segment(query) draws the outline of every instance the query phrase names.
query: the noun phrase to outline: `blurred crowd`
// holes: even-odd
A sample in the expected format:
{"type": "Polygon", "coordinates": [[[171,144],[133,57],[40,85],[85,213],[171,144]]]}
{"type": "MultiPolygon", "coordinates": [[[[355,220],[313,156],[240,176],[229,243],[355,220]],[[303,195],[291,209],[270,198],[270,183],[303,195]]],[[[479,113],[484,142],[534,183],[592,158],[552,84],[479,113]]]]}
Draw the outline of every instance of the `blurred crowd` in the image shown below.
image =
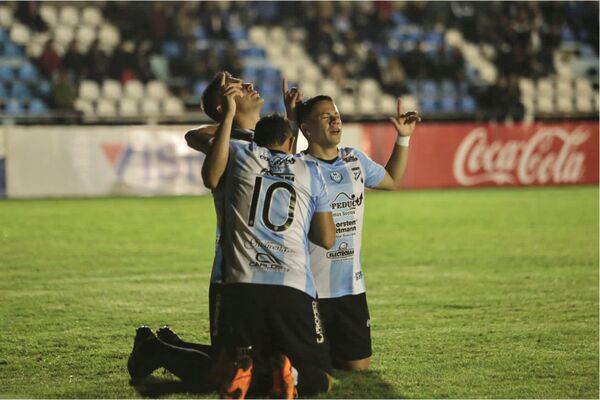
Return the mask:
{"type": "MultiPolygon", "coordinates": [[[[578,1],[562,2],[470,2],[456,1],[444,2],[422,1],[398,2],[383,1],[369,2],[133,2],[109,1],[102,4],[103,16],[120,30],[121,42],[112,54],[108,54],[95,43],[84,53],[80,51],[77,41],[73,41],[64,54],[60,55],[52,40],[48,41],[37,62],[42,72],[56,83],[76,85],[81,79],[101,80],[108,77],[123,82],[133,78],[145,81],[156,78],[166,80],[177,95],[186,96],[192,94],[194,81],[210,79],[218,70],[226,69],[238,75],[244,70],[237,45],[246,30],[255,25],[277,26],[305,29],[304,47],[325,74],[341,85],[348,79],[374,78],[388,93],[399,95],[409,92],[406,80],[443,79],[465,81],[465,61],[461,52],[443,40],[443,32],[450,27],[459,30],[468,41],[490,45],[494,51],[494,62],[499,72],[496,85],[476,89],[477,100],[483,107],[514,109],[519,114],[518,77],[540,78],[553,72],[552,52],[561,42],[570,39],[589,44],[598,50],[598,3],[578,1]],[[438,33],[441,39],[432,41],[418,36],[409,42],[394,34],[404,25],[419,25],[425,31],[438,33]],[[166,56],[166,63],[151,63],[154,55],[166,56]]],[[[18,2],[16,18],[37,30],[47,29],[37,11],[39,4],[35,2],[18,2]]]]}

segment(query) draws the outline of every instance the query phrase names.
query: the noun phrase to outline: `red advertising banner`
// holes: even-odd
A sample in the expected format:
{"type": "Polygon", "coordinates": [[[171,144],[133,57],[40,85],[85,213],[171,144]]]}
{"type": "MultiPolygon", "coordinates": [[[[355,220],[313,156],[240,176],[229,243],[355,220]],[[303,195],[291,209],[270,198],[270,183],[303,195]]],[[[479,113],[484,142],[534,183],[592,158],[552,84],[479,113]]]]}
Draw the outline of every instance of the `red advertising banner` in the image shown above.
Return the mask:
{"type": "MultiPolygon", "coordinates": [[[[421,123],[411,138],[408,167],[401,186],[407,188],[549,185],[578,184],[597,184],[599,179],[599,125],[597,121],[520,124],[513,125],[468,123],[421,123]]],[[[391,124],[371,123],[363,124],[362,147],[371,158],[383,165],[387,162],[397,134],[391,124]]]]}

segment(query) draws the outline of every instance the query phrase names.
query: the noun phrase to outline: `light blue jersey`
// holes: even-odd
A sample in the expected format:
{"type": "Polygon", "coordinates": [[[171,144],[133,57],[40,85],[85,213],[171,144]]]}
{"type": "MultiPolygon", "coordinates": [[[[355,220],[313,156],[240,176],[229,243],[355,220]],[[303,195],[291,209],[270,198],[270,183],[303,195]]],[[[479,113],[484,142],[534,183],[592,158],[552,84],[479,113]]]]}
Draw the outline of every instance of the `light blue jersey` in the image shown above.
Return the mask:
{"type": "MultiPolygon", "coordinates": [[[[211,275],[210,283],[223,283],[223,274],[222,270],[223,254],[220,243],[221,237],[223,214],[223,207],[225,195],[225,183],[223,179],[218,186],[212,191],[216,216],[216,232],[215,253],[211,275]]],[[[235,140],[232,138],[231,142],[238,142],[241,144],[247,144],[253,138],[253,132],[254,131],[234,128],[232,131],[232,137],[245,138],[242,140],[235,140]]]]}
{"type": "Polygon", "coordinates": [[[336,244],[332,249],[326,250],[311,243],[310,247],[311,265],[315,279],[319,298],[333,298],[349,295],[359,294],[365,292],[365,286],[361,262],[361,250],[362,230],[364,211],[365,187],[376,187],[383,179],[385,175],[385,168],[376,163],[363,153],[353,148],[340,148],[338,152],[338,158],[332,163],[320,160],[308,154],[303,155],[304,159],[316,161],[320,167],[325,178],[334,220],[336,227],[336,244]]]}
{"type": "Polygon", "coordinates": [[[224,258],[224,282],[281,285],[295,288],[315,297],[316,289],[310,266],[308,233],[314,212],[331,212],[324,178],[316,162],[304,160],[300,157],[269,150],[252,143],[231,142],[225,181],[225,193],[222,247],[224,258]]]}

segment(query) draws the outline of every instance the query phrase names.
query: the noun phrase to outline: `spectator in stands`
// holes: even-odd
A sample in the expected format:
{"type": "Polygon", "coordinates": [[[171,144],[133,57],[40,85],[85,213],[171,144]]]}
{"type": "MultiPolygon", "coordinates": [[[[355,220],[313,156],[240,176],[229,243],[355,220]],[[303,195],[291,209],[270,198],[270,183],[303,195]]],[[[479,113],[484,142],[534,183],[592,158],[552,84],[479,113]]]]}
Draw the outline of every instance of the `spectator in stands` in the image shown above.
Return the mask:
{"type": "Polygon", "coordinates": [[[62,66],[69,71],[72,75],[75,81],[79,81],[81,78],[86,76],[88,67],[87,65],[85,56],[81,54],[78,43],[76,39],[73,39],[70,44],[68,48],[63,57],[62,62],[62,66]]]}
{"type": "MultiPolygon", "coordinates": [[[[242,74],[243,66],[242,62],[240,58],[239,53],[236,46],[233,42],[229,42],[227,46],[222,63],[223,69],[228,71],[234,76],[239,76],[242,74]]],[[[210,70],[211,74],[206,76],[206,79],[210,77],[215,75],[210,70]]],[[[219,66],[214,66],[217,68],[219,66]]]]}
{"type": "Polygon", "coordinates": [[[409,91],[405,84],[406,75],[397,57],[392,56],[387,60],[382,76],[383,89],[387,92],[397,96],[408,93],[409,91]]]}
{"type": "Polygon", "coordinates": [[[50,38],[45,44],[42,52],[38,60],[39,68],[48,78],[52,79],[54,75],[61,67],[62,61],[55,47],[54,41],[50,38]]]}
{"type": "Polygon", "coordinates": [[[51,96],[53,108],[61,110],[72,110],[74,102],[77,97],[77,87],[69,78],[67,71],[61,68],[57,73],[54,82],[51,96]]]}
{"type": "Polygon", "coordinates": [[[137,44],[135,51],[135,73],[138,79],[144,82],[154,79],[154,77],[150,63],[150,52],[152,48],[152,43],[148,40],[143,40],[137,44]]]}
{"type": "Polygon", "coordinates": [[[412,79],[424,79],[430,75],[430,71],[429,62],[425,52],[425,44],[422,42],[418,42],[414,48],[405,53],[402,57],[402,64],[407,75],[412,79]]]}
{"type": "Polygon", "coordinates": [[[380,68],[377,54],[370,48],[367,53],[367,57],[365,61],[361,75],[362,77],[375,79],[379,82],[383,81],[382,80],[381,68],[380,68]]]}
{"type": "Polygon", "coordinates": [[[331,67],[329,71],[329,78],[336,82],[338,85],[343,86],[347,78],[347,72],[344,64],[340,62],[335,62],[331,67]]]}
{"type": "Polygon", "coordinates": [[[175,12],[174,28],[176,37],[180,40],[186,41],[192,38],[195,26],[196,26],[196,14],[198,6],[198,3],[194,2],[184,1],[185,2],[178,3],[175,12]]]}
{"type": "Polygon", "coordinates": [[[172,8],[170,4],[163,2],[157,1],[151,3],[151,9],[146,16],[147,24],[150,29],[149,33],[151,39],[159,43],[171,37],[172,30],[171,21],[171,14],[172,8]]]}
{"type": "Polygon", "coordinates": [[[39,10],[40,2],[36,1],[20,1],[16,3],[17,7],[15,13],[15,17],[23,23],[37,32],[43,32],[47,31],[48,27],[45,21],[41,17],[39,10]]]}
{"type": "Polygon", "coordinates": [[[490,119],[500,121],[507,119],[518,120],[522,120],[524,113],[524,108],[520,101],[520,93],[518,85],[518,79],[516,75],[508,76],[510,75],[499,74],[496,83],[487,87],[478,97],[478,102],[480,106],[485,112],[490,119]]]}
{"type": "Polygon", "coordinates": [[[201,2],[199,6],[200,23],[205,29],[208,36],[214,39],[226,39],[230,38],[227,21],[224,20],[227,14],[220,11],[219,6],[220,8],[219,2],[201,2]]]}
{"type": "Polygon", "coordinates": [[[95,80],[96,82],[100,82],[108,76],[109,67],[110,63],[110,58],[106,52],[100,48],[98,38],[90,46],[86,55],[86,63],[89,69],[88,76],[91,79],[95,80]]]}
{"type": "Polygon", "coordinates": [[[133,42],[129,40],[127,40],[120,43],[119,45],[112,55],[109,67],[109,74],[110,78],[118,80],[124,83],[125,80],[131,79],[132,75],[135,75],[136,65],[136,60],[134,52],[135,46],[133,42]]]}

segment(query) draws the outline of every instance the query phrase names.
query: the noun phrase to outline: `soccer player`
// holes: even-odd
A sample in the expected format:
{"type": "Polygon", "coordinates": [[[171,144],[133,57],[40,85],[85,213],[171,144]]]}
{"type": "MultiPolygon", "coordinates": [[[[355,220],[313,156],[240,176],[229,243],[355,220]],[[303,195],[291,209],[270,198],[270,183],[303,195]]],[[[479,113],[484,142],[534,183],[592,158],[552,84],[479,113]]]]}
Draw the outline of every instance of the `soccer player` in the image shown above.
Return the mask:
{"type": "MultiPolygon", "coordinates": [[[[128,361],[128,369],[134,382],[143,378],[162,366],[184,381],[196,385],[206,384],[207,374],[213,364],[212,345],[185,342],[166,326],[161,328],[154,334],[148,327],[144,326],[137,329],[133,348],[128,361]]],[[[222,119],[221,90],[221,83],[224,78],[229,85],[240,90],[244,95],[235,99],[238,105],[234,121],[233,137],[250,141],[254,132],[248,128],[253,129],[260,117],[260,110],[264,101],[254,89],[252,84],[232,76],[228,72],[224,71],[216,75],[212,82],[207,86],[202,99],[204,111],[218,122],[222,119]]],[[[222,253],[219,245],[222,203],[224,194],[220,188],[214,188],[213,193],[217,218],[217,242],[209,292],[209,308],[211,339],[213,346],[218,340],[218,333],[216,321],[220,308],[221,294],[221,269],[222,253]]],[[[206,126],[190,131],[185,135],[189,146],[206,153],[217,126],[206,126]]]]}
{"type": "MultiPolygon", "coordinates": [[[[236,106],[232,121],[232,130],[231,137],[236,139],[250,141],[253,137],[253,130],[260,117],[260,111],[264,103],[258,92],[254,89],[253,84],[234,77],[225,70],[216,75],[206,88],[202,96],[202,107],[205,113],[217,122],[221,122],[224,118],[222,99],[222,82],[224,78],[227,85],[240,90],[242,95],[235,98],[236,106]]],[[[211,344],[215,344],[218,340],[217,320],[221,314],[222,262],[223,256],[221,248],[221,233],[224,190],[223,185],[216,185],[212,190],[217,221],[215,254],[209,289],[209,313],[211,344]]],[[[189,131],[184,135],[189,147],[207,154],[214,136],[217,125],[205,125],[189,131]]],[[[163,336],[182,346],[199,349],[211,354],[211,347],[184,342],[168,329],[163,329],[163,336]]]]}
{"type": "Polygon", "coordinates": [[[342,122],[338,109],[330,96],[315,96],[294,107],[298,123],[309,144],[305,152],[305,159],[317,162],[322,169],[327,185],[336,228],[337,239],[333,249],[329,251],[314,245],[310,247],[311,263],[316,282],[321,314],[327,337],[330,342],[332,359],[335,367],[354,371],[367,370],[372,352],[371,346],[370,319],[367,303],[364,279],[360,256],[365,194],[365,187],[377,189],[390,190],[396,189],[406,167],[409,139],[420,119],[416,112],[402,113],[400,99],[398,103],[397,117],[390,119],[397,131],[398,137],[388,163],[384,167],[372,161],[362,152],[353,148],[339,148],[342,132],[342,122]]]}
{"type": "MultiPolygon", "coordinates": [[[[294,396],[294,391],[303,396],[329,390],[331,368],[328,345],[320,327],[315,284],[310,268],[308,253],[309,238],[316,245],[328,248],[335,242],[335,230],[323,177],[315,161],[307,161],[291,155],[296,138],[287,120],[276,115],[261,119],[256,126],[254,142],[246,143],[229,140],[237,105],[235,99],[245,95],[237,88],[230,85],[223,78],[222,83],[224,117],[215,134],[214,140],[202,168],[204,184],[211,189],[224,184],[225,190],[223,237],[221,242],[224,259],[224,317],[218,325],[227,339],[220,342],[224,350],[252,347],[255,365],[269,363],[274,367],[273,382],[282,382],[286,392],[277,395],[290,398],[294,396]]],[[[253,365],[247,356],[237,352],[237,373],[231,377],[232,386],[225,393],[243,397],[248,389],[253,365]]]]}

